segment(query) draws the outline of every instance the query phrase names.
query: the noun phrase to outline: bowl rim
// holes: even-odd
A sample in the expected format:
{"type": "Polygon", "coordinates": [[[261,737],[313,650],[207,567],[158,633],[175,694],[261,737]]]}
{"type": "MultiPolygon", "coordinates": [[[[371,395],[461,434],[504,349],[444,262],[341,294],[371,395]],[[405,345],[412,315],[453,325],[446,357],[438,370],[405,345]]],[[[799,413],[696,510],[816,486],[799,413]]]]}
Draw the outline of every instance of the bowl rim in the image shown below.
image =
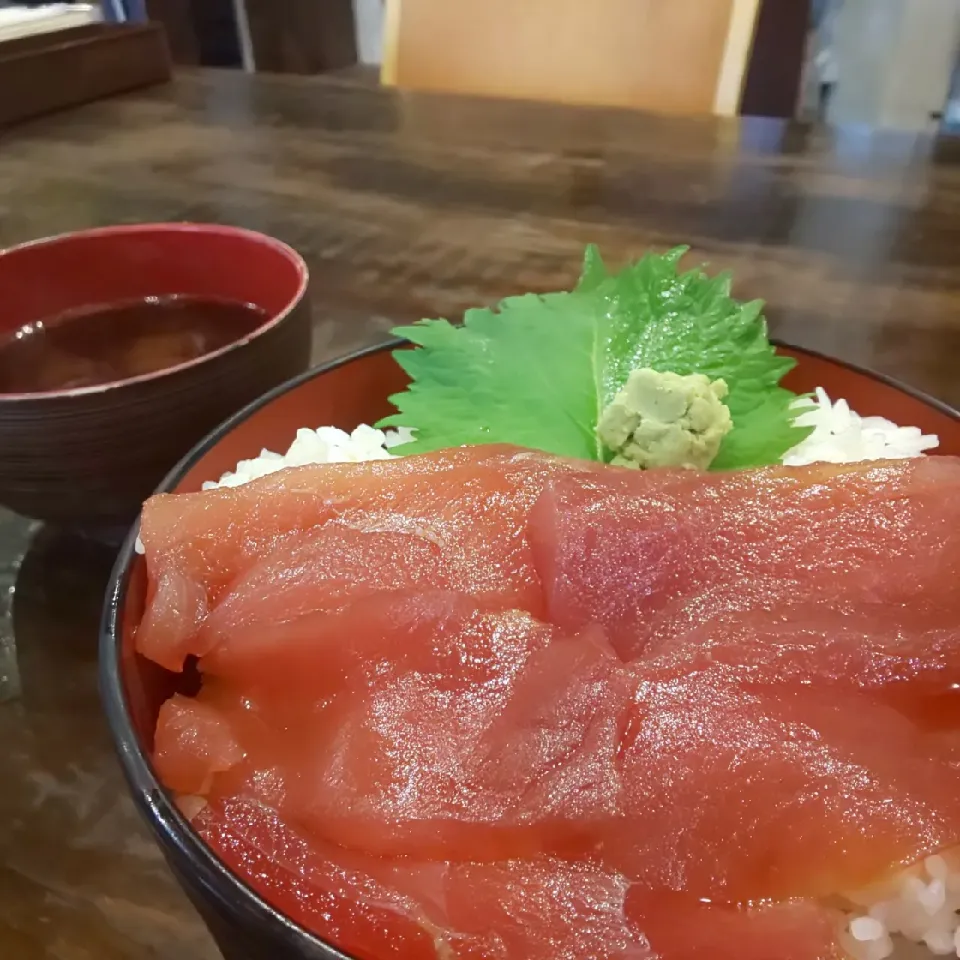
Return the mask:
{"type": "MultiPolygon", "coordinates": [[[[111,573],[100,626],[98,668],[100,692],[110,732],[125,777],[141,814],[150,822],[152,830],[198,870],[196,881],[223,912],[237,912],[253,924],[275,924],[275,933],[291,946],[308,942],[315,950],[325,951],[330,960],[353,960],[350,955],[325,942],[295,921],[283,915],[242,879],[231,871],[193,829],[163,789],[134,730],[121,673],[121,629],[123,605],[129,582],[139,528],[139,518],[127,535],[111,573]]],[[[155,493],[169,492],[206,453],[248,418],[280,397],[313,379],[351,363],[407,344],[405,339],[393,338],[320,364],[278,386],[237,412],[200,441],[164,478],[155,493]]],[[[884,374],[820,352],[773,338],[771,343],[801,355],[824,360],[887,385],[960,422],[960,412],[944,402],[884,374]]]]}
{"type": "Polygon", "coordinates": [[[278,312],[270,314],[250,332],[209,353],[152,372],[89,386],[47,391],[0,393],[0,403],[40,403],[99,394],[161,379],[205,364],[244,347],[281,324],[305,298],[309,283],[309,269],[303,257],[291,246],[273,236],[256,230],[225,224],[184,221],[163,221],[111,225],[75,230],[38,238],[0,249],[0,261],[29,250],[106,236],[167,233],[178,234],[186,233],[231,236],[270,250],[286,259],[297,272],[297,287],[278,312]]]}

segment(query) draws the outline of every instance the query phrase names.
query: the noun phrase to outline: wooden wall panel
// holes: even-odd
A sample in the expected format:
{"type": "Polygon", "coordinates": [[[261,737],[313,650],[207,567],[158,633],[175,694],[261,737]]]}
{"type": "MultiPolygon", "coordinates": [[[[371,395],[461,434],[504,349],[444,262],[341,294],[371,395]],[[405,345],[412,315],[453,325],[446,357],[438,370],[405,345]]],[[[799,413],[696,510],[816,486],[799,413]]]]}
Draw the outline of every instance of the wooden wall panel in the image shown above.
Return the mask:
{"type": "MultiPolygon", "coordinates": [[[[383,75],[384,82],[417,89],[444,90],[501,96],[645,108],[664,112],[693,114],[713,112],[734,12],[756,6],[758,0],[517,0],[389,0],[383,75]]],[[[727,73],[737,103],[743,68],[727,73]]],[[[752,17],[738,19],[748,25],[752,36],[752,17]]],[[[749,38],[739,46],[749,54],[749,38]]]]}

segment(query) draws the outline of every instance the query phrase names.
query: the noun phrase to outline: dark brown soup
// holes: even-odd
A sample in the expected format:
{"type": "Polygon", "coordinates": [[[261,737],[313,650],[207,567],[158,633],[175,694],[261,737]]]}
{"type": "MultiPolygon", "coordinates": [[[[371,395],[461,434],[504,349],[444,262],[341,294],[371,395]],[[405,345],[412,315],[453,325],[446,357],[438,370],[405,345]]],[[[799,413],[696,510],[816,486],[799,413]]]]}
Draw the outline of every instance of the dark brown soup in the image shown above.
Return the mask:
{"type": "Polygon", "coordinates": [[[0,393],[35,393],[92,386],[152,373],[204,356],[252,332],[267,319],[265,311],[252,304],[175,295],[85,308],[25,326],[0,342],[0,393]]]}

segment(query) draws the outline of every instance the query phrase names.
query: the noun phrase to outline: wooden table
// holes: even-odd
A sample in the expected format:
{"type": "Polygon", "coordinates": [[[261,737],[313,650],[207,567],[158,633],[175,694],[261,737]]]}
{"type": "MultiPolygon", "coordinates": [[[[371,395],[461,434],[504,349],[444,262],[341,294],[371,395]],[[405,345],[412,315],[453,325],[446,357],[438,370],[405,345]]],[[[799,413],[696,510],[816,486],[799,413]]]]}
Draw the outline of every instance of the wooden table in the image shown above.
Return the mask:
{"type": "MultiPolygon", "coordinates": [[[[628,113],[396,94],[346,80],[256,77],[214,72],[183,76],[172,86],[88,107],[19,128],[0,137],[0,246],[66,230],[114,222],[194,219],[234,223],[273,233],[304,252],[315,278],[317,360],[381,340],[392,325],[427,315],[449,315],[513,292],[556,289],[574,282],[585,242],[596,241],[612,262],[678,242],[691,244],[696,256],[735,273],[737,295],[767,299],[772,331],[782,338],[885,371],[958,406],[960,390],[960,141],[851,130],[827,131],[769,121],[664,120],[628,113]]],[[[0,706],[0,957],[21,960],[207,960],[215,950],[172,881],[127,798],[98,708],[95,680],[96,623],[112,550],[5,516],[0,521],[0,614],[16,577],[12,627],[22,695],[0,706]]]]}

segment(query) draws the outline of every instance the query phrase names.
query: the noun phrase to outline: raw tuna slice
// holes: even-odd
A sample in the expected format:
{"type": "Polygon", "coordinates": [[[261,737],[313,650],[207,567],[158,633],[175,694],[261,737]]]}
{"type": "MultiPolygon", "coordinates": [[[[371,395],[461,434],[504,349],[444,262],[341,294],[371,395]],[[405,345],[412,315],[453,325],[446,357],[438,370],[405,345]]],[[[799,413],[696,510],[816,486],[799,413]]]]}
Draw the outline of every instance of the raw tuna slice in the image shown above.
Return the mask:
{"type": "Polygon", "coordinates": [[[270,631],[306,615],[316,615],[321,621],[353,603],[366,600],[380,592],[415,586],[418,581],[443,586],[445,581],[440,546],[428,537],[410,532],[364,532],[334,520],[327,524],[290,539],[255,564],[230,589],[210,612],[205,592],[198,583],[182,575],[179,570],[167,571],[157,586],[157,600],[150,605],[136,637],[140,652],[171,670],[179,670],[187,654],[203,656],[225,643],[240,647],[251,644],[251,638],[265,638],[270,631]],[[179,629],[181,624],[190,624],[189,631],[179,629]],[[175,608],[165,603],[177,599],[175,608]]]}
{"type": "Polygon", "coordinates": [[[379,651],[357,665],[329,712],[325,730],[305,748],[299,764],[300,780],[284,796],[280,812],[345,846],[379,854],[445,858],[452,849],[462,858],[492,859],[537,853],[543,841],[525,824],[514,824],[502,818],[504,798],[492,791],[478,791],[470,780],[483,734],[503,711],[530,656],[551,642],[554,630],[519,611],[492,614],[475,611],[445,617],[436,630],[421,626],[406,634],[383,634],[379,651]]]}
{"type": "Polygon", "coordinates": [[[857,886],[960,841],[960,753],[946,740],[927,735],[897,711],[852,689],[839,696],[828,687],[743,685],[737,669],[654,661],[622,666],[597,637],[571,640],[560,639],[531,657],[501,718],[480,737],[470,783],[475,794],[501,796],[501,823],[527,824],[541,838],[543,850],[572,857],[593,848],[605,862],[649,886],[733,901],[828,895],[857,886]]]}
{"type": "Polygon", "coordinates": [[[579,856],[595,848],[601,830],[620,815],[621,785],[617,757],[635,682],[600,634],[556,639],[552,629],[519,612],[488,614],[458,595],[436,593],[382,596],[357,607],[350,629],[336,627],[319,641],[312,634],[294,659],[281,648],[277,658],[236,660],[215,677],[208,676],[199,696],[194,737],[182,733],[189,700],[175,699],[162,712],[156,735],[158,768],[168,786],[205,795],[243,795],[276,805],[286,817],[337,843],[376,854],[487,860],[534,856],[546,851],[579,856]],[[369,629],[378,615],[390,629],[369,629]]]}
{"type": "Polygon", "coordinates": [[[383,855],[484,861],[533,857],[548,851],[580,857],[595,848],[600,831],[615,814],[617,720],[628,700],[628,690],[610,671],[616,659],[594,653],[587,638],[542,644],[526,625],[520,633],[499,627],[495,656],[481,672],[483,653],[471,642],[470,677],[419,670],[385,682],[377,676],[366,699],[352,701],[337,718],[329,746],[311,751],[312,770],[284,800],[283,812],[345,846],[383,855]],[[568,719],[579,724],[575,729],[549,731],[541,722],[545,704],[524,699],[537,686],[536,675],[548,670],[568,699],[550,719],[568,719]],[[515,712],[534,717],[523,737],[511,738],[515,712]],[[580,670],[561,686],[560,668],[580,670]],[[505,638],[513,648],[523,644],[522,654],[509,654],[505,638]],[[559,655],[551,662],[542,656],[556,647],[559,655]],[[591,700],[609,692],[614,699],[591,700]],[[509,758],[502,750],[518,750],[509,758]]]}
{"type": "Polygon", "coordinates": [[[334,520],[300,538],[289,541],[257,563],[238,579],[206,619],[191,653],[203,655],[225,644],[237,648],[256,643],[262,656],[270,653],[272,630],[311,616],[321,624],[323,619],[360,601],[360,606],[380,593],[412,588],[418,583],[440,588],[446,586],[441,547],[434,539],[416,532],[362,531],[334,520]]]}
{"type": "Polygon", "coordinates": [[[191,821],[198,834],[230,868],[284,915],[361,960],[438,960],[434,933],[426,926],[420,906],[372,877],[365,861],[337,848],[307,843],[267,808],[249,800],[230,800],[204,805],[191,821]]]}
{"type": "Polygon", "coordinates": [[[185,657],[195,649],[202,649],[197,642],[197,634],[208,613],[209,607],[207,593],[200,581],[185,573],[174,563],[160,567],[151,577],[148,586],[148,601],[144,615],[136,631],[135,639],[137,650],[146,657],[175,672],[182,670],[185,657]]]}
{"type": "MultiPolygon", "coordinates": [[[[406,886],[411,895],[423,898],[426,891],[441,890],[443,909],[434,920],[478,943],[493,933],[498,947],[488,955],[507,960],[640,960],[655,957],[666,960],[838,960],[845,956],[838,942],[842,920],[839,914],[804,901],[757,909],[728,909],[686,897],[649,893],[635,887],[621,875],[589,863],[571,863],[550,858],[483,864],[441,864],[421,869],[413,879],[433,880],[417,888],[406,886]]],[[[411,881],[397,877],[401,888],[411,881]]]]}
{"type": "Polygon", "coordinates": [[[843,921],[839,914],[809,902],[801,901],[751,909],[728,908],[682,895],[646,892],[634,887],[627,901],[627,912],[645,932],[652,948],[664,960],[811,960],[840,960],[847,955],[838,942],[843,921]]]}
{"type": "Polygon", "coordinates": [[[244,759],[226,777],[207,760],[214,747],[198,750],[207,728],[199,725],[194,740],[181,734],[178,714],[171,707],[161,717],[157,732],[158,766],[162,773],[185,770],[206,787],[191,792],[237,793],[277,803],[283,815],[339,843],[376,853],[442,855],[454,847],[465,857],[494,858],[539,852],[544,840],[526,824],[502,820],[505,799],[491,789],[480,793],[469,778],[483,747],[482,733],[500,716],[528,659],[553,641],[555,630],[521,611],[491,612],[459,594],[436,591],[384,593],[352,607],[341,616],[317,618],[314,628],[297,635],[290,624],[267,636],[269,655],[251,632],[249,649],[225,644],[201,662],[208,671],[199,699],[204,724],[212,714],[239,745],[244,759]]]}
{"type": "MultiPolygon", "coordinates": [[[[440,557],[440,570],[448,585],[480,597],[499,597],[502,604],[542,612],[542,596],[524,535],[528,511],[551,476],[591,468],[512,447],[478,447],[386,461],[352,464],[330,464],[285,470],[240,487],[182,495],[158,495],[145,504],[140,526],[151,586],[147,607],[136,641],[141,652],[171,669],[180,669],[185,652],[203,652],[210,639],[197,639],[209,610],[217,606],[232,589],[220,626],[248,618],[257,598],[255,591],[271,582],[283,558],[313,542],[318,564],[323,562],[324,540],[312,541],[312,534],[333,518],[345,529],[377,534],[407,535],[434,546],[440,557]],[[239,581],[248,575],[251,579],[242,590],[239,581]]],[[[353,562],[360,563],[370,548],[357,543],[353,562]]],[[[428,579],[437,568],[431,560],[421,573],[428,579]]],[[[387,569],[401,551],[393,549],[384,562],[387,569]]],[[[312,581],[305,576],[298,583],[306,590],[312,581]]],[[[333,550],[336,536],[326,544],[333,550]]]]}
{"type": "Polygon", "coordinates": [[[233,800],[206,805],[193,819],[198,833],[236,873],[270,902],[313,933],[364,960],[654,960],[702,960],[703,956],[727,960],[841,960],[837,939],[839,917],[807,902],[753,910],[730,910],[677,895],[652,894],[632,887],[622,876],[590,864],[545,859],[484,864],[462,863],[421,864],[367,857],[302,837],[266,806],[233,800]]]}
{"type": "Polygon", "coordinates": [[[238,800],[207,805],[194,819],[194,827],[228,865],[278,908],[314,933],[365,960],[583,960],[648,960],[652,955],[640,930],[623,913],[629,883],[594,867],[554,861],[494,864],[420,864],[359,856],[335,847],[304,839],[263,806],[238,800]]]}
{"type": "Polygon", "coordinates": [[[626,659],[642,655],[649,645],[679,636],[718,616],[746,610],[774,615],[786,603],[825,604],[842,611],[861,601],[921,608],[934,598],[951,629],[960,621],[960,592],[951,587],[960,575],[960,460],[937,457],[866,465],[825,465],[679,477],[675,473],[616,471],[554,479],[531,512],[530,537],[547,600],[547,618],[568,631],[596,622],[605,627],[626,659]]]}
{"type": "Polygon", "coordinates": [[[623,781],[619,756],[636,686],[635,679],[623,666],[598,627],[575,638],[561,638],[532,656],[503,712],[474,747],[475,762],[471,774],[471,789],[481,795],[500,796],[501,821],[532,827],[542,839],[542,847],[558,855],[576,856],[593,850],[602,831],[623,819],[623,781]]]}
{"type": "MultiPolygon", "coordinates": [[[[829,895],[865,885],[899,867],[960,841],[960,772],[946,743],[924,734],[900,713],[853,690],[842,695],[808,686],[767,688],[740,684],[735,671],[722,666],[692,671],[666,659],[623,665],[598,632],[561,639],[525,614],[472,614],[461,599],[437,630],[422,621],[407,635],[369,633],[366,649],[346,642],[318,645],[313,668],[303,663],[297,674],[317,678],[313,695],[308,685],[238,686],[231,705],[221,698],[222,718],[244,753],[243,762],[213,777],[214,793],[257,796],[316,836],[371,854],[485,861],[553,854],[574,858],[591,855],[649,887],[732,901],[829,895]]],[[[190,739],[158,733],[158,743],[190,744],[190,739]]],[[[190,750],[178,767],[197,768],[190,750]]]]}
{"type": "Polygon", "coordinates": [[[646,659],[692,671],[717,670],[749,686],[817,686],[864,691],[892,705],[923,725],[942,727],[957,726],[960,719],[960,639],[960,621],[950,624],[952,613],[931,601],[926,607],[852,603],[842,611],[820,605],[786,604],[774,615],[745,611],[717,617],[686,633],[649,646],[646,659]]]}
{"type": "Polygon", "coordinates": [[[539,860],[481,864],[448,864],[443,866],[443,890],[447,921],[452,928],[479,940],[493,932],[497,942],[490,956],[512,960],[580,960],[587,957],[607,960],[651,960],[654,956],[640,925],[625,914],[625,903],[631,888],[626,878],[589,863],[573,863],[547,858],[539,860]]]}
{"type": "Polygon", "coordinates": [[[161,706],[156,727],[153,760],[159,777],[168,788],[178,793],[204,796],[211,790],[216,775],[228,771],[243,760],[245,753],[238,741],[238,733],[228,713],[203,700],[176,695],[161,706]]]}
{"type": "Polygon", "coordinates": [[[333,701],[317,701],[312,708],[300,705],[294,710],[278,702],[264,704],[239,689],[217,679],[206,679],[196,699],[174,697],[161,711],[156,729],[153,762],[164,784],[175,792],[203,798],[242,798],[274,806],[283,802],[290,792],[296,790],[314,744],[328,742],[334,734],[338,716],[333,701]]]}
{"type": "Polygon", "coordinates": [[[518,610],[504,611],[456,592],[428,587],[384,591],[331,611],[322,611],[268,625],[257,623],[231,632],[200,662],[204,674],[225,679],[241,687],[260,703],[280,708],[307,709],[335,693],[349,691],[358,704],[367,694],[407,680],[407,675],[419,672],[441,684],[468,691],[475,685],[488,685],[519,672],[529,653],[549,643],[555,629],[518,610]]]}
{"type": "Polygon", "coordinates": [[[812,688],[749,691],[713,671],[685,675],[639,663],[634,715],[628,721],[621,755],[625,821],[615,825],[601,853],[602,859],[647,886],[732,902],[826,896],[860,887],[960,841],[960,774],[946,748],[894,710],[857,693],[837,694],[812,688]]]}

